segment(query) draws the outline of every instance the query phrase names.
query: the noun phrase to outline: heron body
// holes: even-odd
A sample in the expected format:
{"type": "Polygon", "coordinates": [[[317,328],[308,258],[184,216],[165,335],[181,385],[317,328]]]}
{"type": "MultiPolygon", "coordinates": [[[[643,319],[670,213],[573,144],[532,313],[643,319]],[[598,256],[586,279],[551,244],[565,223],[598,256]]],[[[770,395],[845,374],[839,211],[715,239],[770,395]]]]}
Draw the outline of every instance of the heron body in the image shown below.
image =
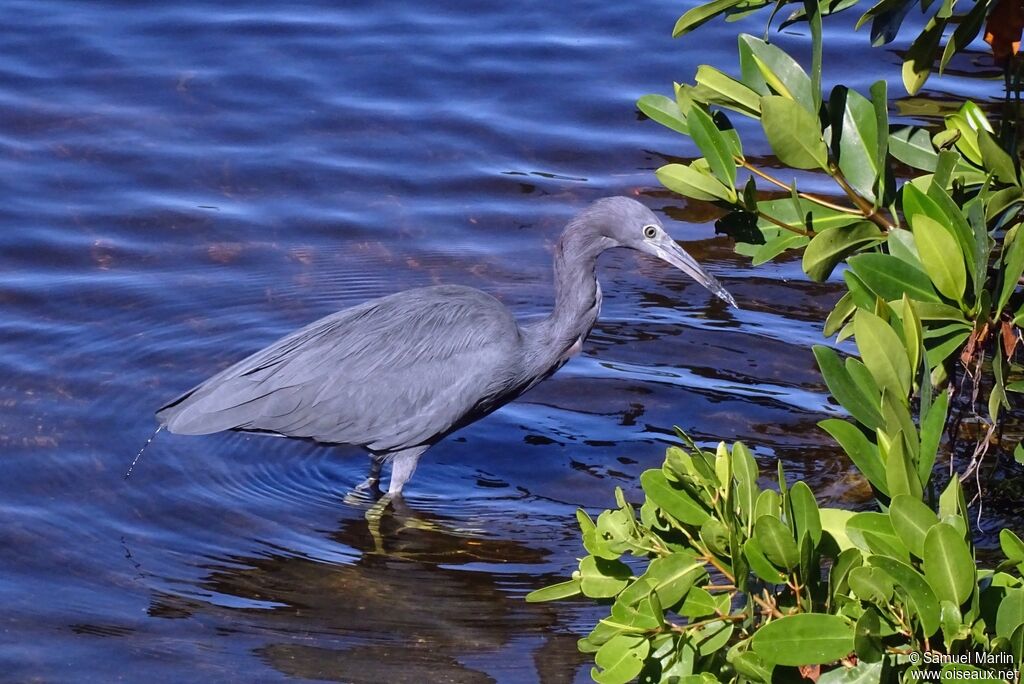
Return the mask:
{"type": "Polygon", "coordinates": [[[577,353],[596,322],[602,299],[595,269],[598,256],[611,247],[629,247],[650,253],[681,268],[722,298],[734,303],[725,290],[665,234],[655,214],[633,199],[618,197],[596,201],[568,223],[554,251],[555,304],[551,314],[533,323],[518,323],[506,307],[492,296],[467,286],[445,285],[413,289],[369,301],[321,318],[233,365],[168,403],[157,412],[158,421],[173,433],[196,435],[228,430],[251,431],[311,439],[321,443],[360,445],[374,456],[369,483],[375,487],[382,463],[393,460],[389,494],[399,494],[414,470],[420,454],[447,435],[508,403],[551,375],[577,353]]]}

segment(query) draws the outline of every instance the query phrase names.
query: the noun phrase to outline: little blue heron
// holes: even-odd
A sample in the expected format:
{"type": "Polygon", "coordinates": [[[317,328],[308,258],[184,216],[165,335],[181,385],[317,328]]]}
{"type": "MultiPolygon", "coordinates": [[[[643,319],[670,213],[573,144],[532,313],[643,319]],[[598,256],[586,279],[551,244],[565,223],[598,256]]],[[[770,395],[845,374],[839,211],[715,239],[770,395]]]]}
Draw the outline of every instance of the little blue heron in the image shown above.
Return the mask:
{"type": "Polygon", "coordinates": [[[217,374],[162,407],[155,416],[172,433],[195,435],[234,430],[303,438],[330,445],[358,445],[371,453],[371,475],[359,488],[377,490],[382,464],[392,461],[388,497],[399,495],[424,451],[454,431],[496,410],[549,377],[579,351],[598,318],[602,296],[595,272],[597,257],[608,248],[625,247],[656,256],[683,271],[734,307],[733,297],[665,232],[658,218],[642,204],[625,196],[596,200],[567,223],[554,252],[555,306],[549,315],[535,322],[518,323],[507,308],[491,295],[465,286],[445,285],[413,289],[369,301],[319,319],[217,374]]]}

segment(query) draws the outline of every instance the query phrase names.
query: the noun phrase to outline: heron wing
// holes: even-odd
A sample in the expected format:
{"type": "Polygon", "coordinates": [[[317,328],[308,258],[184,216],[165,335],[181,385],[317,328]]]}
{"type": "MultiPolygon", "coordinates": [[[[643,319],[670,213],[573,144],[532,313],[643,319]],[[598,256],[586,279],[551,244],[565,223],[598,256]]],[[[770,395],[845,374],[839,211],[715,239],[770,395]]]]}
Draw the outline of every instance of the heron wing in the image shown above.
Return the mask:
{"type": "Polygon", "coordinates": [[[519,328],[505,307],[492,297],[474,289],[458,286],[440,286],[412,290],[368,302],[320,319],[239,362],[178,397],[158,411],[157,417],[172,433],[203,434],[231,429],[271,432],[331,443],[357,444],[380,452],[431,442],[469,420],[502,405],[523,383],[517,352],[521,343],[519,328]]]}

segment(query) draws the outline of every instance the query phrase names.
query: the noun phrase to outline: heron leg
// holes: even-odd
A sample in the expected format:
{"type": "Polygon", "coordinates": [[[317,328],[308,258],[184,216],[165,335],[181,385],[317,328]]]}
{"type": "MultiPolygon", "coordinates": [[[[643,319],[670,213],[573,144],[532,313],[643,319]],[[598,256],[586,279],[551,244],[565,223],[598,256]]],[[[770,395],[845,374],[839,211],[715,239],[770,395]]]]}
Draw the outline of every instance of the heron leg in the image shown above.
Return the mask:
{"type": "Polygon", "coordinates": [[[403,487],[415,471],[419,457],[429,447],[425,446],[420,446],[400,451],[395,453],[392,462],[392,470],[388,493],[389,497],[401,495],[403,487]]]}
{"type": "Polygon", "coordinates": [[[384,459],[374,454],[370,454],[371,464],[368,476],[364,481],[355,487],[354,491],[359,493],[366,492],[374,493],[379,495],[381,493],[379,486],[380,474],[384,459]]]}

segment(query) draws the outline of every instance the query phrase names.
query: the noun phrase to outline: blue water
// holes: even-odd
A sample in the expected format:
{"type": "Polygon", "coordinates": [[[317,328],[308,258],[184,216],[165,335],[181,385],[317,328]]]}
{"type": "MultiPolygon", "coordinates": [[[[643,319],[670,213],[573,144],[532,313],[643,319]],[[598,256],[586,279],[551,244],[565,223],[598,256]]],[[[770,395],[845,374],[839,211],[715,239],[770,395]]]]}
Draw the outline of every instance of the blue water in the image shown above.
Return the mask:
{"type": "MultiPolygon", "coordinates": [[[[590,672],[574,643],[596,616],[586,604],[526,605],[522,595],[571,571],[581,548],[572,525],[574,508],[609,505],[615,485],[635,496],[637,474],[657,464],[676,424],[703,441],[746,439],[767,470],[781,457],[794,477],[811,477],[826,501],[847,500],[857,478],[813,423],[831,413],[809,350],[839,290],[804,282],[797,260],[751,270],[713,230],[714,209],[664,193],[651,172],[668,158],[694,154],[687,141],[638,116],[632,103],[646,92],[668,92],[704,61],[733,68],[736,26],[714,23],[683,42],[667,35],[683,6],[678,2],[265,2],[246,9],[216,2],[141,3],[7,0],[0,8],[0,594],[0,681],[574,681],[590,672]],[[430,450],[406,491],[408,509],[384,520],[384,546],[375,546],[359,508],[342,503],[344,493],[363,478],[367,460],[359,452],[233,433],[192,439],[161,434],[127,483],[121,474],[154,427],[153,410],[193,384],[302,324],[365,299],[429,283],[462,283],[487,290],[523,315],[538,315],[550,305],[550,248],[566,218],[589,201],[609,194],[635,195],[663,217],[672,233],[731,290],[743,309],[729,309],[681,274],[637,255],[611,253],[601,260],[604,312],[582,355],[527,396],[430,450]]],[[[829,43],[832,73],[862,90],[882,72],[898,79],[898,57],[856,36],[829,43]]],[[[998,98],[998,83],[974,83],[980,98],[998,98]]],[[[747,149],[765,156],[765,144],[752,137],[747,149]]],[[[941,88],[968,88],[954,75],[941,88]]],[[[800,35],[785,35],[783,45],[803,45],[800,35]]]]}

